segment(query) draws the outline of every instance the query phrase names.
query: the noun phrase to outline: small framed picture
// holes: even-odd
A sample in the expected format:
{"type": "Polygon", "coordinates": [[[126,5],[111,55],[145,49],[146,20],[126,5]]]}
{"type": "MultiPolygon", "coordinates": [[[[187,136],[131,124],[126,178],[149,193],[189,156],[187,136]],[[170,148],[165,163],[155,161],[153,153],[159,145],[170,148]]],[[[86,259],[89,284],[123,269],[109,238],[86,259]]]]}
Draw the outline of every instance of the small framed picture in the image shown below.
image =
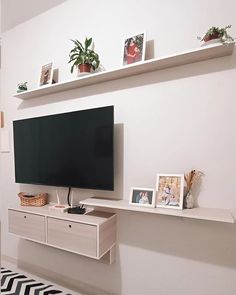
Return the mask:
{"type": "Polygon", "coordinates": [[[134,205],[150,207],[155,207],[155,191],[154,189],[142,188],[138,188],[135,187],[131,188],[129,204],[134,205]]]}
{"type": "Polygon", "coordinates": [[[183,202],[184,180],[184,174],[159,174],[157,175],[157,179],[156,192],[157,190],[156,199],[156,207],[170,208],[177,209],[183,209],[183,202]]]}
{"type": "Polygon", "coordinates": [[[131,36],[127,37],[124,41],[123,47],[123,51],[122,64],[125,65],[132,64],[138,62],[144,61],[145,55],[146,40],[146,36],[144,32],[131,36]]]}
{"type": "Polygon", "coordinates": [[[52,83],[53,75],[53,63],[51,62],[47,64],[42,66],[40,74],[40,78],[39,85],[42,86],[47,85],[52,83]]]}

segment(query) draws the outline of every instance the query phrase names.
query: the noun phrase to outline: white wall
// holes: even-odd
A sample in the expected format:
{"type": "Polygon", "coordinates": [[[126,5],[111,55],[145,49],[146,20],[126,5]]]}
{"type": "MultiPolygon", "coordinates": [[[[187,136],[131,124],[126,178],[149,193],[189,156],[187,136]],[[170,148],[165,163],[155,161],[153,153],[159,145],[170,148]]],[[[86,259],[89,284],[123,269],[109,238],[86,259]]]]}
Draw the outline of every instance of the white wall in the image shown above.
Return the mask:
{"type": "Polygon", "coordinates": [[[67,0],[52,0],[42,1],[22,0],[14,1],[16,0],[0,0],[2,8],[3,13],[1,16],[1,23],[2,31],[5,32],[10,29],[11,29],[17,25],[38,15],[50,9],[51,8],[60,4],[67,0]]]}
{"type": "MultiPolygon", "coordinates": [[[[5,111],[6,127],[12,132],[12,120],[17,119],[90,108],[107,105],[115,105],[116,139],[116,188],[115,197],[128,198],[131,186],[155,187],[157,172],[182,173],[194,168],[201,170],[205,173],[198,197],[199,206],[236,209],[235,191],[236,109],[235,93],[236,61],[235,55],[110,82],[45,97],[22,101],[12,97],[19,82],[28,80],[30,89],[37,86],[41,65],[52,60],[59,69],[61,81],[73,78],[68,63],[68,54],[72,44],[70,38],[84,39],[86,35],[94,37],[97,50],[106,69],[118,67],[121,62],[121,50],[123,37],[146,29],[148,40],[155,40],[155,57],[171,54],[200,46],[197,36],[203,34],[209,26],[233,24],[231,34],[236,36],[235,1],[231,0],[188,1],[154,0],[139,2],[133,0],[119,1],[88,1],[69,0],[63,4],[3,34],[3,53],[1,94],[3,99],[0,107],[5,111]]],[[[182,294],[234,295],[236,288],[236,235],[235,226],[211,222],[188,220],[171,217],[125,212],[118,212],[118,233],[117,262],[110,266],[79,256],[18,239],[7,233],[7,208],[18,204],[17,193],[23,190],[31,192],[48,191],[53,199],[55,195],[55,188],[14,184],[13,152],[0,155],[1,171],[0,180],[2,219],[2,250],[3,254],[36,266],[39,272],[43,269],[48,275],[55,273],[61,275],[61,279],[82,286],[82,283],[101,290],[101,295],[107,292],[124,295],[137,294],[182,294]]],[[[108,193],[76,190],[77,199],[95,194],[108,196],[108,193]]]]}

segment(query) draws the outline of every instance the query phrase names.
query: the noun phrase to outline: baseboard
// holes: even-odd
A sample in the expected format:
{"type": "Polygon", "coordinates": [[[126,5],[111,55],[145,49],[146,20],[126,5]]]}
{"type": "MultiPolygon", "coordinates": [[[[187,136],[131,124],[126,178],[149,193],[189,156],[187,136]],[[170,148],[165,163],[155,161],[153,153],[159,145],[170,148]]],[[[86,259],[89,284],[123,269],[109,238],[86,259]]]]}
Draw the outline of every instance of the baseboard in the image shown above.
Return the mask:
{"type": "Polygon", "coordinates": [[[4,265],[4,262],[10,264],[14,267],[21,269],[26,272],[31,273],[36,276],[41,277],[41,278],[54,283],[60,285],[64,287],[83,294],[86,295],[115,295],[96,288],[87,284],[84,283],[78,280],[75,280],[60,274],[44,268],[19,260],[15,259],[15,258],[4,255],[1,255],[1,264],[4,265]]]}
{"type": "Polygon", "coordinates": [[[12,265],[17,267],[17,260],[16,259],[9,256],[3,255],[1,255],[1,265],[2,263],[2,262],[6,262],[12,264],[12,265]]]}

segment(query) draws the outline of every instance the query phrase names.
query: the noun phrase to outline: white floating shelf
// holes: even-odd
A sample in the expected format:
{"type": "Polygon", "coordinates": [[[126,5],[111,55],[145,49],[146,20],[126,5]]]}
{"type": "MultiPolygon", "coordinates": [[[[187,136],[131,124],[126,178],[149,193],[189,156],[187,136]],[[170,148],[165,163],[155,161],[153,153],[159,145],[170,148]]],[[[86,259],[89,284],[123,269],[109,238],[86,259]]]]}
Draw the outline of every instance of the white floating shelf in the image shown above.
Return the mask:
{"type": "Polygon", "coordinates": [[[229,223],[234,223],[234,219],[232,215],[229,210],[225,209],[203,208],[197,208],[180,210],[163,208],[150,208],[132,205],[129,205],[128,200],[115,200],[99,198],[93,197],[95,198],[89,198],[82,201],[79,203],[89,206],[97,207],[110,208],[122,210],[126,210],[140,212],[157,214],[173,216],[203,220],[214,221],[229,223]]]}
{"type": "Polygon", "coordinates": [[[219,44],[210,45],[187,51],[181,53],[148,60],[138,63],[125,66],[112,70],[96,73],[81,77],[73,80],[61,82],[52,85],[42,86],[42,87],[20,93],[13,94],[14,96],[23,100],[42,96],[60,92],[82,87],[96,84],[104,82],[118,79],[140,74],[164,69],[211,59],[225,56],[232,55],[235,43],[233,42],[227,45],[219,44]]]}

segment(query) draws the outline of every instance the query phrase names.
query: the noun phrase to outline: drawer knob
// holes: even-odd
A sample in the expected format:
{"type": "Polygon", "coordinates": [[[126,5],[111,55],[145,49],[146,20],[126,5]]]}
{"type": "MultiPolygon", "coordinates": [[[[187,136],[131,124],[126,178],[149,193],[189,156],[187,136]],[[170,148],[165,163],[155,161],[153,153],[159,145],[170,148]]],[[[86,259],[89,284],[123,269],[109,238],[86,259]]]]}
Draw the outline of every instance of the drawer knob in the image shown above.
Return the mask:
{"type": "Polygon", "coordinates": [[[23,217],[26,219],[26,216],[23,217]]]}
{"type": "Polygon", "coordinates": [[[73,226],[69,225],[69,229],[70,228],[73,226]]]}

